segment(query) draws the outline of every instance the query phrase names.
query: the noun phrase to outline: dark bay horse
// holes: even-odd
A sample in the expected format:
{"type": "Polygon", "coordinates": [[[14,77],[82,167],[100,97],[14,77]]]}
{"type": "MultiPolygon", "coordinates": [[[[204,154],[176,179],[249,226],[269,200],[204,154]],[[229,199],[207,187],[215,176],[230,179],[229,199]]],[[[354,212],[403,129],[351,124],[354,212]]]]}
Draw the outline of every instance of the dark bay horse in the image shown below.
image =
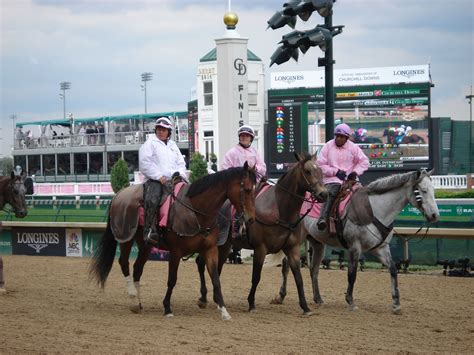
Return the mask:
{"type": "Polygon", "coordinates": [[[22,218],[26,217],[27,213],[27,206],[25,198],[26,191],[25,182],[25,178],[26,174],[22,173],[19,171],[12,171],[10,176],[0,176],[0,208],[4,208],[5,204],[9,204],[12,208],[16,218],[22,218]]]}
{"type": "MultiPolygon", "coordinates": [[[[305,236],[299,233],[302,224],[300,215],[300,211],[306,192],[310,192],[319,201],[325,201],[327,197],[327,191],[322,182],[322,171],[315,163],[312,156],[307,155],[295,155],[298,161],[289,171],[279,178],[278,182],[267,190],[262,192],[256,199],[256,221],[246,229],[247,236],[235,238],[229,237],[224,245],[219,247],[219,274],[221,271],[230,249],[233,245],[237,247],[254,250],[253,262],[252,285],[248,297],[249,311],[256,311],[255,294],[260,279],[265,256],[270,253],[275,253],[281,250],[287,255],[290,267],[293,273],[298,291],[300,305],[306,315],[311,313],[305,298],[300,267],[300,246],[305,236]]],[[[203,260],[197,259],[201,282],[201,296],[199,301],[200,307],[205,307],[207,303],[207,289],[205,284],[203,260]]]]}
{"type": "MultiPolygon", "coordinates": [[[[409,203],[420,211],[428,222],[436,222],[439,218],[439,212],[434,195],[434,189],[430,178],[431,172],[420,170],[396,175],[379,179],[371,183],[366,187],[370,205],[377,220],[373,219],[373,223],[362,225],[353,222],[350,218],[351,214],[346,211],[343,221],[344,228],[342,242],[339,238],[328,235],[327,231],[322,232],[317,229],[317,218],[306,216],[303,223],[306,235],[312,247],[312,254],[310,272],[312,281],[314,301],[319,305],[324,303],[319,291],[318,277],[320,265],[325,253],[325,245],[349,250],[348,285],[345,299],[351,310],[357,309],[353,299],[353,289],[355,284],[359,259],[362,252],[369,252],[378,258],[382,264],[388,268],[391,275],[392,311],[397,314],[401,312],[400,299],[397,276],[397,269],[390,253],[389,243],[393,235],[393,230],[390,230],[396,217],[405,206],[409,203]],[[376,226],[379,222],[387,228],[384,236],[383,229],[376,226]]],[[[287,263],[283,262],[282,266],[283,281],[278,298],[281,303],[286,295],[286,280],[288,273],[287,263]]],[[[356,192],[354,196],[363,192],[362,188],[356,192]]],[[[355,201],[355,198],[349,204],[355,201]]]]}
{"type": "MultiPolygon", "coordinates": [[[[224,306],[218,270],[218,260],[217,239],[219,230],[217,220],[219,210],[228,198],[239,213],[243,213],[246,222],[251,223],[255,218],[255,191],[256,177],[254,169],[245,164],[244,167],[227,169],[204,177],[185,187],[177,197],[172,207],[164,237],[165,244],[170,253],[167,290],[163,303],[165,316],[173,316],[170,303],[172,292],[177,280],[177,272],[181,258],[197,252],[204,260],[214,287],[214,300],[217,304],[223,320],[232,319],[224,306]]],[[[143,241],[143,226],[138,226],[138,210],[143,193],[143,185],[135,185],[120,191],[112,201],[106,230],[96,250],[91,266],[90,273],[97,281],[100,286],[104,287],[115,257],[117,240],[120,244],[120,255],[119,262],[127,284],[129,296],[139,300],[132,310],[138,311],[142,309],[139,291],[140,287],[139,281],[152,248],[143,241]],[[133,281],[130,276],[128,260],[134,240],[138,246],[138,256],[134,264],[133,281]],[[126,202],[126,208],[120,208],[126,202]]]]}
{"type": "MultiPolygon", "coordinates": [[[[0,208],[3,210],[6,204],[10,205],[17,218],[23,218],[27,216],[27,206],[25,198],[26,191],[25,182],[25,178],[26,174],[20,172],[22,170],[16,170],[11,172],[11,176],[0,176],[0,208]]],[[[3,260],[0,255],[0,293],[6,292],[5,287],[3,271],[3,260]]]]}

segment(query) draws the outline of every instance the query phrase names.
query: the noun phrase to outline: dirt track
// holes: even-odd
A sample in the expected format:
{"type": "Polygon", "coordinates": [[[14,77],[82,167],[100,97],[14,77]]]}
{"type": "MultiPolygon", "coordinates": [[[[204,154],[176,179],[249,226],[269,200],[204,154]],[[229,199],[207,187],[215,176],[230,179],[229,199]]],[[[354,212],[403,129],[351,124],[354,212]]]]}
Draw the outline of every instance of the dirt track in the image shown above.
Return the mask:
{"type": "MultiPolygon", "coordinates": [[[[391,302],[388,272],[368,271],[359,273],[355,291],[355,299],[360,309],[354,312],[348,310],[344,300],[347,273],[337,270],[323,270],[320,276],[325,306],[318,308],[311,302],[315,315],[302,318],[293,279],[289,281],[288,294],[284,305],[272,305],[268,302],[278,291],[280,276],[278,268],[264,268],[257,295],[257,313],[248,314],[246,297],[250,284],[251,265],[225,265],[223,273],[223,291],[228,310],[234,319],[228,322],[221,321],[213,302],[204,311],[196,306],[199,288],[197,272],[194,262],[185,262],[180,265],[178,283],[172,299],[174,318],[163,318],[161,301],[165,293],[167,262],[148,262],[142,280],[145,311],[141,315],[129,312],[125,286],[117,262],[113,268],[104,293],[87,280],[88,259],[53,257],[4,256],[7,293],[0,296],[0,353],[23,352],[90,352],[96,353],[175,352],[289,353],[366,352],[427,352],[472,353],[474,346],[473,298],[474,279],[415,274],[399,275],[403,315],[392,315],[390,311],[391,302]]],[[[308,270],[303,268],[308,303],[312,300],[308,270]]]]}

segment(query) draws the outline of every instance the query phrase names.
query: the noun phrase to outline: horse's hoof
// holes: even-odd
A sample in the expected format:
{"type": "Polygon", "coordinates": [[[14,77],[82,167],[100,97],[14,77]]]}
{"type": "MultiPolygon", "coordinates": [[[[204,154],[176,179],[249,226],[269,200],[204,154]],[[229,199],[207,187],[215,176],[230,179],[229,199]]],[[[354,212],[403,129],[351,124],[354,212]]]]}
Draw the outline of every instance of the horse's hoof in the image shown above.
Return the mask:
{"type": "Polygon", "coordinates": [[[141,305],[132,305],[134,306],[130,306],[130,309],[132,313],[138,314],[142,312],[143,308],[141,305]]]}
{"type": "Polygon", "coordinates": [[[249,308],[249,313],[257,313],[257,309],[255,308],[249,308]]]}
{"type": "Polygon", "coordinates": [[[399,305],[397,306],[392,306],[392,313],[396,315],[401,315],[402,313],[401,306],[399,305]]]}
{"type": "Polygon", "coordinates": [[[229,315],[223,315],[222,318],[223,321],[229,321],[233,318],[229,315]]]}
{"type": "Polygon", "coordinates": [[[7,292],[8,291],[4,288],[0,288],[0,294],[6,294],[7,292]]]}
{"type": "Polygon", "coordinates": [[[305,317],[309,317],[313,315],[314,313],[311,311],[305,311],[304,313],[303,311],[303,316],[305,317]]]}
{"type": "Polygon", "coordinates": [[[283,301],[281,297],[279,296],[275,296],[275,298],[273,298],[270,302],[270,304],[276,304],[280,305],[283,304],[283,301]]]}
{"type": "Polygon", "coordinates": [[[170,318],[174,317],[174,314],[173,313],[169,313],[164,315],[166,316],[164,317],[170,318]]]}
{"type": "Polygon", "coordinates": [[[358,311],[359,309],[359,307],[354,304],[350,305],[349,306],[349,310],[354,311],[358,311]]]}
{"type": "Polygon", "coordinates": [[[198,299],[197,304],[200,309],[204,309],[207,308],[208,303],[206,302],[204,302],[200,300],[199,301],[198,299]]]}

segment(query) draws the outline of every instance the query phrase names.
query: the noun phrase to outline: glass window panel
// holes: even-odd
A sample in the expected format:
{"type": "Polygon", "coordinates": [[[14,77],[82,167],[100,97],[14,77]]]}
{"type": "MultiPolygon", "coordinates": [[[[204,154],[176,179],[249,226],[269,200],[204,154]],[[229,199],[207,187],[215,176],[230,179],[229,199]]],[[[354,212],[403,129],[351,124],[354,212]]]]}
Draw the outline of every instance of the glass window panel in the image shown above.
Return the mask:
{"type": "Polygon", "coordinates": [[[87,153],[76,153],[72,156],[74,156],[74,173],[77,174],[87,174],[87,153]]]}
{"type": "Polygon", "coordinates": [[[102,174],[103,172],[103,153],[99,152],[100,153],[89,153],[89,173],[92,174],[102,174]]]}
{"type": "Polygon", "coordinates": [[[57,156],[58,166],[57,170],[58,175],[66,175],[70,174],[70,154],[58,154],[57,156]]]}
{"type": "Polygon", "coordinates": [[[45,176],[54,176],[55,174],[55,155],[53,154],[46,154],[48,155],[43,155],[43,172],[45,176]]]}

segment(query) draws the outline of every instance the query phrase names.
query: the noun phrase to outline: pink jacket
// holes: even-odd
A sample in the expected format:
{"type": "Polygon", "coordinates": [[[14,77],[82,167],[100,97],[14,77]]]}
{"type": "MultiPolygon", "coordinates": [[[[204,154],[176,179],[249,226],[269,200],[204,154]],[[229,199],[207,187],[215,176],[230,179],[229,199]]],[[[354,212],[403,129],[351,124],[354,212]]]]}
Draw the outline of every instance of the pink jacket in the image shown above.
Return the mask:
{"type": "Polygon", "coordinates": [[[322,169],[324,178],[323,177],[324,184],[333,183],[343,183],[340,179],[335,176],[338,170],[344,170],[348,176],[352,172],[358,173],[356,175],[361,175],[368,169],[369,163],[369,159],[358,146],[349,140],[341,147],[337,147],[333,138],[325,144],[318,155],[317,162],[318,166],[322,169]]]}
{"type": "Polygon", "coordinates": [[[221,164],[221,169],[226,169],[232,167],[242,167],[246,160],[251,167],[255,166],[257,173],[257,180],[260,180],[260,177],[266,175],[266,165],[255,148],[251,147],[244,149],[239,143],[237,145],[231,148],[225,155],[221,164]]]}

